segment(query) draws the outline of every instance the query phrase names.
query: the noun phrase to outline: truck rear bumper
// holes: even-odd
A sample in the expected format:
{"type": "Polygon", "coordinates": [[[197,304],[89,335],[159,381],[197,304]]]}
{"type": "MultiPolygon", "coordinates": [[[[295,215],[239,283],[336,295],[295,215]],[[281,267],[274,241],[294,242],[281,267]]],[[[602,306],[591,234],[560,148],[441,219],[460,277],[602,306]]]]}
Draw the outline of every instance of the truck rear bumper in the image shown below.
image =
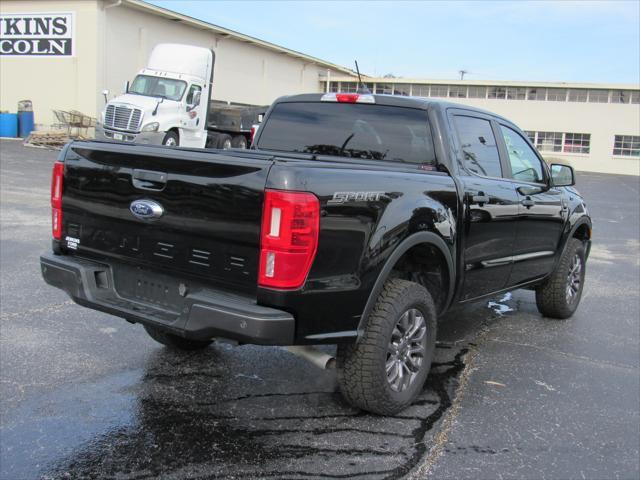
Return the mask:
{"type": "MultiPolygon", "coordinates": [[[[78,304],[124,318],[130,321],[161,328],[169,332],[186,338],[197,339],[225,338],[244,343],[267,345],[292,345],[294,340],[295,321],[292,315],[286,312],[258,305],[250,298],[198,286],[190,286],[173,277],[162,274],[147,275],[144,281],[148,291],[147,277],[153,280],[150,286],[160,287],[166,294],[151,302],[147,300],[154,296],[147,293],[134,298],[125,298],[114,285],[114,266],[108,264],[73,256],[47,254],[40,256],[42,276],[47,283],[63,290],[78,304]],[[180,301],[170,300],[179,294],[180,301]],[[163,299],[169,299],[161,306],[163,299]]],[[[126,270],[127,280],[140,286],[141,280],[135,280],[136,268],[123,266],[126,270]]]]}

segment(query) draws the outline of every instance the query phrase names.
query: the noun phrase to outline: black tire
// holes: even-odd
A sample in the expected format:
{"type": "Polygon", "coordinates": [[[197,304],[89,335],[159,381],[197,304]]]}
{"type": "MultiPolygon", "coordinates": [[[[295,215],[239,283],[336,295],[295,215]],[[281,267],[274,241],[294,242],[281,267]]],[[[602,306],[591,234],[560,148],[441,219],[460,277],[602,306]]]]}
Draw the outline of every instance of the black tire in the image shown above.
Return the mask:
{"type": "Polygon", "coordinates": [[[536,288],[536,304],[539,311],[543,316],[558,319],[566,319],[573,315],[579,304],[583,289],[586,271],[585,250],[584,242],[572,237],[568,242],[566,249],[554,271],[545,282],[536,288]],[[580,270],[576,276],[575,269],[577,259],[579,259],[580,270]],[[573,296],[569,293],[570,282],[573,286],[572,290],[573,296]]]}
{"type": "Polygon", "coordinates": [[[416,283],[399,279],[393,279],[386,282],[368,319],[368,323],[363,336],[357,344],[339,344],[337,351],[337,366],[338,384],[343,395],[350,404],[367,411],[382,415],[394,415],[401,411],[412,403],[421,392],[429,372],[435,348],[436,334],[436,309],[430,294],[425,288],[416,283]],[[389,350],[392,337],[403,314],[415,309],[422,314],[425,326],[424,353],[421,363],[407,387],[401,391],[393,390],[391,381],[387,376],[394,372],[387,373],[389,362],[394,363],[393,354],[389,350]]]}
{"type": "Polygon", "coordinates": [[[245,137],[241,135],[238,135],[233,137],[231,141],[231,145],[233,148],[246,149],[247,147],[247,141],[245,137]]]}
{"type": "Polygon", "coordinates": [[[167,132],[162,142],[162,145],[166,146],[173,147],[179,146],[179,137],[177,133],[173,131],[168,131],[170,132],[167,132]]]}
{"type": "Polygon", "coordinates": [[[144,328],[151,338],[160,343],[168,347],[179,350],[190,351],[203,349],[209,346],[213,342],[210,340],[194,340],[183,338],[154,327],[146,325],[144,325],[144,328]]]}
{"type": "Polygon", "coordinates": [[[217,148],[220,149],[226,149],[231,148],[232,144],[232,139],[230,135],[226,134],[222,134],[218,136],[217,148]]]}

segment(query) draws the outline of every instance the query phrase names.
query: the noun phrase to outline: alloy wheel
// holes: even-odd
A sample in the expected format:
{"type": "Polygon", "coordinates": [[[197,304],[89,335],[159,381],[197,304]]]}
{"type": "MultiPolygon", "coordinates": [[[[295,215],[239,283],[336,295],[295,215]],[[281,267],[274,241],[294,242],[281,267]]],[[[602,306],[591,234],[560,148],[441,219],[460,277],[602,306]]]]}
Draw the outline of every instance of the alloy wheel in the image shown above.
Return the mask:
{"type": "Polygon", "coordinates": [[[572,259],[567,277],[566,296],[566,300],[568,304],[572,304],[577,298],[580,289],[582,278],[582,260],[577,253],[572,259]]]}
{"type": "Polygon", "coordinates": [[[388,347],[386,361],[386,374],[390,387],[397,392],[402,392],[411,386],[417,377],[424,360],[426,349],[427,328],[424,316],[417,308],[411,308],[404,312],[399,318],[393,330],[388,347]]]}

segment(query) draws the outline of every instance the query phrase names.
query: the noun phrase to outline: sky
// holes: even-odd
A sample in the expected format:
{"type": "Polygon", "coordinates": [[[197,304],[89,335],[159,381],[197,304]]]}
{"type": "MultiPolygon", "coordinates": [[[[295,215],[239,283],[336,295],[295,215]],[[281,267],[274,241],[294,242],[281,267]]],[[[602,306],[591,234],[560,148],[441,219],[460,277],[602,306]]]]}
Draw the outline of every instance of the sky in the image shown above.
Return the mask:
{"type": "Polygon", "coordinates": [[[465,79],[615,83],[640,84],[640,0],[616,1],[489,1],[456,2],[424,1],[227,1],[147,0],[154,4],[352,69],[356,59],[362,73],[378,76],[388,74],[408,78],[457,79],[461,70],[466,70],[465,79]]]}

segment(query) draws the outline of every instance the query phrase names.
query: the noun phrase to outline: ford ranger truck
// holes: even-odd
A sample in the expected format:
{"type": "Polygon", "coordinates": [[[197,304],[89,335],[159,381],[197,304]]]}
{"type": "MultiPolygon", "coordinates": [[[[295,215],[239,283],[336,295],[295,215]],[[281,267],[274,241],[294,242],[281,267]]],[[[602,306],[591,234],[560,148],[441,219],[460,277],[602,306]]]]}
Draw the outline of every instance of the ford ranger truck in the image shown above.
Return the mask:
{"type": "Polygon", "coordinates": [[[437,318],[452,307],[518,288],[534,289],[538,310],[546,317],[564,319],[572,316],[580,301],[591,240],[591,221],[582,197],[574,188],[574,172],[570,166],[546,164],[520,128],[502,117],[470,107],[427,99],[364,94],[299,94],[278,99],[268,110],[251,150],[212,151],[81,141],[68,144],[54,165],[51,196],[53,251],[40,257],[44,281],[67,292],[77,304],[142,324],[152,338],[169,347],[188,350],[205,348],[214,340],[305,348],[319,344],[337,344],[335,363],[338,385],[345,398],[358,408],[384,415],[395,414],[413,402],[424,386],[435,351],[437,318]]]}

